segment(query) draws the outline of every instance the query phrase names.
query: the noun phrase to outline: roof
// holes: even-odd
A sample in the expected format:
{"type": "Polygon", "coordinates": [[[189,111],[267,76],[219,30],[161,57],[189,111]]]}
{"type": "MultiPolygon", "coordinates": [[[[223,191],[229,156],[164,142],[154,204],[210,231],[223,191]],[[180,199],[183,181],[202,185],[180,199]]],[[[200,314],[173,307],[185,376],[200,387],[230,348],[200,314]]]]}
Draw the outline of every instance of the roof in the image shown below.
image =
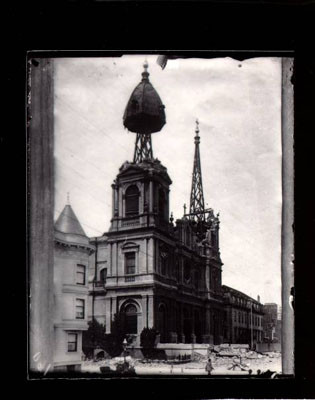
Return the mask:
{"type": "Polygon", "coordinates": [[[167,172],[167,168],[162,165],[158,159],[147,159],[139,163],[132,163],[127,161],[120,167],[118,177],[129,176],[135,174],[143,173],[148,174],[152,176],[156,175],[161,176],[166,180],[168,184],[173,184],[167,172]]]}
{"type": "Polygon", "coordinates": [[[59,231],[60,232],[67,234],[74,234],[78,235],[87,236],[86,235],[81,225],[72,208],[69,204],[67,204],[59,216],[55,224],[55,229],[59,231]]]}
{"type": "Polygon", "coordinates": [[[263,304],[261,303],[255,299],[242,292],[238,290],[225,285],[222,285],[222,289],[224,292],[225,293],[231,293],[236,296],[239,296],[258,304],[263,304]]]}
{"type": "Polygon", "coordinates": [[[64,208],[57,220],[55,224],[55,242],[65,244],[72,246],[84,248],[90,252],[94,250],[94,245],[90,244],[89,239],[86,235],[82,227],[71,206],[68,203],[64,208]]]}
{"type": "Polygon", "coordinates": [[[124,125],[129,131],[137,133],[146,134],[157,132],[161,130],[165,123],[165,115],[164,106],[157,92],[154,88],[149,80],[149,74],[146,70],[148,64],[145,64],[145,72],[142,73],[142,80],[136,87],[132,93],[126,107],[123,118],[124,125]]]}

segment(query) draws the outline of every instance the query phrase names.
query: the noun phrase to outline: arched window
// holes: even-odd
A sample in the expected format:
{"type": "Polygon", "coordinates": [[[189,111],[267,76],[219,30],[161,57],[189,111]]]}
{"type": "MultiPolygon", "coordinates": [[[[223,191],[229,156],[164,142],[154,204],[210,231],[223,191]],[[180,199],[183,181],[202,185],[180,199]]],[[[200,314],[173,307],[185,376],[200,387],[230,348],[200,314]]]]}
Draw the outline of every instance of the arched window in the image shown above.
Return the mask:
{"type": "Polygon", "coordinates": [[[159,214],[161,218],[165,219],[165,214],[166,202],[166,198],[164,190],[161,187],[159,190],[159,214]]]}
{"type": "Polygon", "coordinates": [[[127,188],[125,195],[126,212],[126,216],[138,215],[139,213],[139,191],[137,186],[136,185],[132,185],[127,188]]]}
{"type": "Polygon", "coordinates": [[[100,272],[100,282],[102,283],[106,283],[107,273],[107,268],[103,268],[100,272]]]}
{"type": "Polygon", "coordinates": [[[167,246],[166,248],[163,244],[160,249],[160,271],[161,275],[165,275],[164,276],[168,274],[168,260],[169,256],[167,246]]]}
{"type": "Polygon", "coordinates": [[[125,329],[126,333],[131,334],[137,334],[137,309],[135,305],[134,304],[130,304],[125,307],[125,329]]]}
{"type": "Polygon", "coordinates": [[[217,246],[217,235],[215,231],[213,229],[211,232],[211,245],[216,248],[217,246]]]}
{"type": "Polygon", "coordinates": [[[191,270],[190,265],[188,260],[185,260],[184,265],[184,280],[187,285],[191,280],[191,270]]]}

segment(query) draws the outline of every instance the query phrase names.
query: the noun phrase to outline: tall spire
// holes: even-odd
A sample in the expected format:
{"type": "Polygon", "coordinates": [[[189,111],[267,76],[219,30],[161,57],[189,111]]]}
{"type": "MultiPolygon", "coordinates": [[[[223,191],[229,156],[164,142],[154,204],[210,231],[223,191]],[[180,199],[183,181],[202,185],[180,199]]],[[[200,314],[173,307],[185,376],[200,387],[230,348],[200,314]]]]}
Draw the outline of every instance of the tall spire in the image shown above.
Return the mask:
{"type": "Polygon", "coordinates": [[[201,172],[200,153],[199,146],[200,142],[199,131],[199,122],[196,118],[196,125],[195,132],[196,134],[194,138],[195,148],[194,163],[193,167],[192,182],[190,202],[190,214],[192,219],[196,219],[197,221],[204,220],[205,216],[204,197],[203,193],[202,176],[201,172]]]}

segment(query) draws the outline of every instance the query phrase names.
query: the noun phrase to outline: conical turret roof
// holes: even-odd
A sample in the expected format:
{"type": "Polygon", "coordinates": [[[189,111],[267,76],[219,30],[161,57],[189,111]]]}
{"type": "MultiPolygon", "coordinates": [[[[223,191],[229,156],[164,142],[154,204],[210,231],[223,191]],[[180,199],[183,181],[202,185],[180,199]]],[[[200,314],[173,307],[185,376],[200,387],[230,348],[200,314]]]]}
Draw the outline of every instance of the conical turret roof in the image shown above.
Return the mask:
{"type": "Polygon", "coordinates": [[[123,120],[124,125],[129,131],[142,134],[148,134],[160,131],[166,122],[165,113],[165,107],[162,103],[161,99],[149,80],[149,73],[147,72],[148,64],[144,63],[144,71],[142,74],[142,80],[136,87],[132,93],[125,110],[123,120]]]}
{"type": "Polygon", "coordinates": [[[68,203],[64,208],[57,220],[55,224],[55,240],[62,243],[77,247],[77,246],[85,248],[89,251],[93,251],[93,246],[90,245],[89,240],[84,231],[71,206],[68,203]]]}
{"type": "Polygon", "coordinates": [[[87,236],[86,235],[81,225],[72,208],[68,203],[64,208],[57,220],[55,224],[55,229],[59,231],[60,232],[67,234],[74,234],[78,235],[87,236]]]}

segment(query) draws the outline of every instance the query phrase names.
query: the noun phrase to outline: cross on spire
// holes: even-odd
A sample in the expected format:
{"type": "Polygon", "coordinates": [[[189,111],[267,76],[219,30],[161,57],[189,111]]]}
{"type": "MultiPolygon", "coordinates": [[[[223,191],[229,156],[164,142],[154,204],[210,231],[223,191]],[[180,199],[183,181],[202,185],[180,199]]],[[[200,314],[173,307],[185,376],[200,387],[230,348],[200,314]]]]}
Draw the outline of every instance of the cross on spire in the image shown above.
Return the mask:
{"type": "Polygon", "coordinates": [[[71,193],[67,192],[67,203],[69,206],[70,202],[70,194],[71,193]]]}
{"type": "Polygon", "coordinates": [[[203,220],[205,219],[204,213],[205,209],[204,204],[204,200],[202,180],[201,169],[200,154],[199,145],[200,141],[199,132],[199,122],[196,118],[196,127],[195,131],[196,135],[194,139],[195,147],[194,161],[192,178],[192,182],[190,202],[190,213],[192,219],[203,220]]]}

